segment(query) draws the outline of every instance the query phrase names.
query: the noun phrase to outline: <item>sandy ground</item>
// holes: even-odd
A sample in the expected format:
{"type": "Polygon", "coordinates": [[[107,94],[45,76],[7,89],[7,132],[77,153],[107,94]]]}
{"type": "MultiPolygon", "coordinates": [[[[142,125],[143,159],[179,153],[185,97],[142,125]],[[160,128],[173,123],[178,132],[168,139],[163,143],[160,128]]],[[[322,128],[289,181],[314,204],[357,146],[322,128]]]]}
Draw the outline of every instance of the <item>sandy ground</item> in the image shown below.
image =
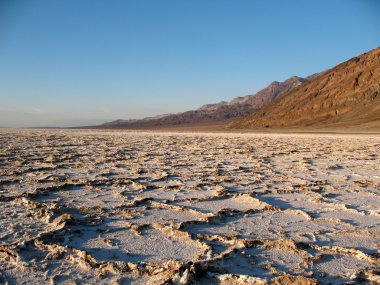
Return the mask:
{"type": "Polygon", "coordinates": [[[210,134],[60,130],[13,130],[1,129],[0,135],[0,284],[194,284],[310,284],[333,284],[380,283],[380,135],[279,134],[210,134]]]}

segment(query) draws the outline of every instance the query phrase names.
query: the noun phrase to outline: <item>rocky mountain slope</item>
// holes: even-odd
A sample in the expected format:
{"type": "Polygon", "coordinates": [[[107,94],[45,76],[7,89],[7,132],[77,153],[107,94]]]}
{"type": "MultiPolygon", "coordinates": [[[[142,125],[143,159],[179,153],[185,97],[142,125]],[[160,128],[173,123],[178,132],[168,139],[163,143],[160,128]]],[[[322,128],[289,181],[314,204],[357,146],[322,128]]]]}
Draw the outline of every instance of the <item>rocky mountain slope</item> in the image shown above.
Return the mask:
{"type": "Polygon", "coordinates": [[[298,86],[307,81],[308,80],[300,77],[294,76],[283,82],[273,82],[265,88],[254,95],[249,95],[242,97],[238,97],[228,102],[221,101],[221,103],[204,105],[196,110],[188,111],[183,113],[164,115],[138,120],[118,120],[104,124],[103,127],[124,128],[145,128],[156,127],[177,126],[193,124],[205,124],[226,123],[234,119],[246,116],[257,111],[279,96],[298,86]]]}
{"type": "Polygon", "coordinates": [[[272,128],[295,127],[343,127],[366,124],[376,122],[380,125],[380,48],[377,48],[345,62],[337,66],[315,76],[307,83],[300,85],[278,97],[260,110],[246,117],[237,120],[227,125],[231,128],[246,129],[272,128]]]}

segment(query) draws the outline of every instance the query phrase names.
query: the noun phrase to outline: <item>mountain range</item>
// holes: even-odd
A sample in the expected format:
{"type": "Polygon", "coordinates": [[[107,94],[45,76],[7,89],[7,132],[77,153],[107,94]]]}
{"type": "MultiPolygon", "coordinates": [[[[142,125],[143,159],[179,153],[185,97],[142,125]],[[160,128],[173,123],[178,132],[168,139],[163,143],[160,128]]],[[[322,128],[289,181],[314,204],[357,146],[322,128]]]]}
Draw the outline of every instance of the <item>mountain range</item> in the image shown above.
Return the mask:
{"type": "Polygon", "coordinates": [[[136,120],[118,120],[104,124],[98,127],[107,128],[150,129],[171,127],[200,126],[221,126],[227,129],[270,129],[303,128],[343,128],[353,126],[380,127],[380,48],[377,48],[347,61],[323,72],[315,74],[305,78],[294,76],[282,82],[275,81],[255,94],[236,98],[228,102],[223,101],[215,104],[204,105],[195,110],[174,114],[168,114],[136,120]]]}

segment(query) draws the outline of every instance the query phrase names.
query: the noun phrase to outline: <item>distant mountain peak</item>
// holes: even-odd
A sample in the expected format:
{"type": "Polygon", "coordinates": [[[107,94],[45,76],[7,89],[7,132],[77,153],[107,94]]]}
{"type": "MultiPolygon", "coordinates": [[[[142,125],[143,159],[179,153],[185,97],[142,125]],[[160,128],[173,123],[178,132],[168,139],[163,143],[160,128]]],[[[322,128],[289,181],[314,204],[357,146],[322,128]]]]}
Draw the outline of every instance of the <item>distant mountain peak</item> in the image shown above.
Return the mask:
{"type": "Polygon", "coordinates": [[[209,110],[214,109],[226,104],[228,102],[224,101],[220,101],[219,103],[213,104],[206,104],[201,106],[198,110],[209,110]]]}
{"type": "Polygon", "coordinates": [[[169,126],[187,124],[194,124],[221,123],[225,123],[234,119],[242,117],[257,111],[279,96],[287,92],[293,88],[307,81],[306,79],[296,76],[294,76],[283,82],[274,81],[269,85],[255,94],[237,97],[228,102],[224,101],[213,104],[206,104],[195,110],[189,111],[182,113],[159,116],[151,118],[146,118],[139,120],[119,120],[104,124],[104,126],[134,128],[145,128],[169,126]]]}

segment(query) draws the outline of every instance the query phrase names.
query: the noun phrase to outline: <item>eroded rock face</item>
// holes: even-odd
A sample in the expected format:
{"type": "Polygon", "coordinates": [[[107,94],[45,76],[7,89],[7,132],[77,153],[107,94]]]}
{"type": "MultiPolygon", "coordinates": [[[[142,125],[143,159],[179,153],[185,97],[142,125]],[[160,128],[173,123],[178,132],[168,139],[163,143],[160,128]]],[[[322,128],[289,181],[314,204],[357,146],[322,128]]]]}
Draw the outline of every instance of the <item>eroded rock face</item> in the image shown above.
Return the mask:
{"type": "Polygon", "coordinates": [[[342,130],[350,128],[360,131],[365,129],[374,131],[379,130],[380,124],[380,47],[351,59],[317,75],[306,83],[291,89],[256,112],[230,123],[228,127],[239,129],[287,128],[330,129],[342,130]]]}
{"type": "Polygon", "coordinates": [[[0,283],[11,284],[33,283],[44,284],[168,284],[336,284],[366,282],[375,284],[379,282],[380,260],[379,253],[380,231],[380,136],[274,135],[191,134],[36,130],[0,130],[0,283]]]}

